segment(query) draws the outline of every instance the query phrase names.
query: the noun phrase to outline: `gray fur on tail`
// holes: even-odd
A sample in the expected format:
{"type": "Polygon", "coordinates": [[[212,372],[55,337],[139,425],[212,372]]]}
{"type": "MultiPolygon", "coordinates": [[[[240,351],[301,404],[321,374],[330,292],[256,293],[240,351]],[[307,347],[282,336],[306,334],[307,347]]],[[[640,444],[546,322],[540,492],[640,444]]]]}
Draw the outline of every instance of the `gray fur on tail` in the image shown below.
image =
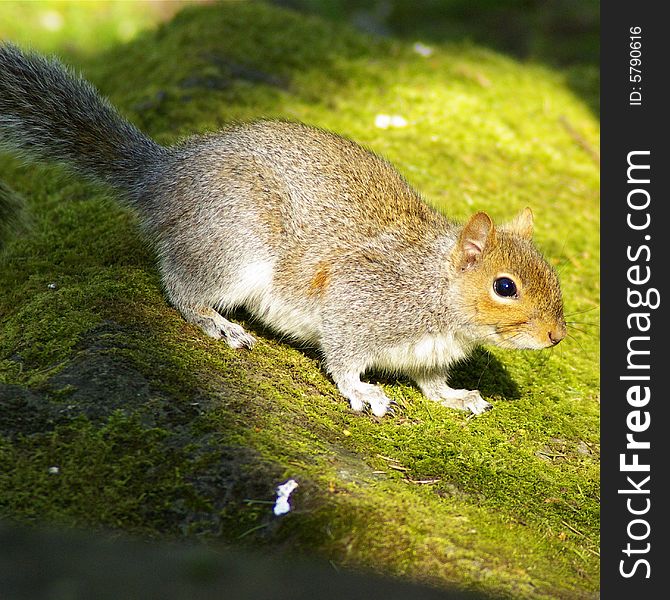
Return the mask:
{"type": "Polygon", "coordinates": [[[62,162],[85,175],[101,180],[119,189],[132,199],[139,200],[144,178],[167,151],[145,135],[118,113],[114,107],[91,85],[57,60],[25,52],[11,44],[0,44],[0,147],[19,152],[28,159],[62,162]]]}

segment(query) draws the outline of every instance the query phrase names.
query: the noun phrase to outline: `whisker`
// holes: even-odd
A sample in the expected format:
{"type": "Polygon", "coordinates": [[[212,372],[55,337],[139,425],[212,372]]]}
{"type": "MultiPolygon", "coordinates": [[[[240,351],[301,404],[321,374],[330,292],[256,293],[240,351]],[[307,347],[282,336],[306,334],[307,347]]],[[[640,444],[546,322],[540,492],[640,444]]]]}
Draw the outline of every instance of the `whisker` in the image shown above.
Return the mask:
{"type": "Polygon", "coordinates": [[[594,335],[593,332],[587,331],[584,330],[574,326],[571,326],[571,330],[574,331],[576,331],[584,335],[592,336],[594,335]]]}
{"type": "Polygon", "coordinates": [[[480,374],[479,377],[476,388],[477,387],[479,390],[483,376],[488,370],[489,367],[493,356],[492,354],[488,353],[488,359],[486,364],[480,374]]]}
{"type": "Polygon", "coordinates": [[[575,324],[589,326],[596,327],[600,328],[600,324],[586,321],[567,321],[565,322],[569,325],[575,324]]]}
{"type": "Polygon", "coordinates": [[[571,335],[568,332],[567,338],[571,340],[574,340],[575,342],[578,346],[580,350],[583,354],[587,354],[583,346],[580,342],[575,336],[571,335]]]}
{"type": "Polygon", "coordinates": [[[591,311],[600,309],[600,305],[581,310],[577,311],[574,311],[570,313],[565,313],[564,317],[569,317],[574,315],[583,314],[591,311]]]}

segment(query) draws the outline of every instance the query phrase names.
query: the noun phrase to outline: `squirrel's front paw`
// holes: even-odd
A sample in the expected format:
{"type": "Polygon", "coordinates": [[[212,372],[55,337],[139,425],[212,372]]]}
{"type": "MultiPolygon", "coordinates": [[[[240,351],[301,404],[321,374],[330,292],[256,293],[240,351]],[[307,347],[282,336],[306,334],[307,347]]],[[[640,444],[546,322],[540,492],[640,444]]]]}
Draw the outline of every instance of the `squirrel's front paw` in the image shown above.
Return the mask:
{"type": "Polygon", "coordinates": [[[476,415],[481,414],[494,407],[482,398],[480,392],[476,390],[449,390],[454,393],[437,401],[444,406],[457,409],[471,412],[476,415]]]}
{"type": "Polygon", "coordinates": [[[367,406],[375,416],[382,417],[389,412],[391,401],[378,386],[359,381],[352,382],[342,382],[338,383],[338,387],[344,396],[348,399],[353,410],[357,412],[362,412],[367,406]]]}
{"type": "Polygon", "coordinates": [[[476,415],[481,414],[486,411],[491,409],[493,406],[482,398],[480,392],[476,390],[454,389],[448,386],[445,381],[439,378],[427,378],[425,379],[417,379],[417,383],[426,397],[442,405],[447,407],[471,412],[476,415]]]}

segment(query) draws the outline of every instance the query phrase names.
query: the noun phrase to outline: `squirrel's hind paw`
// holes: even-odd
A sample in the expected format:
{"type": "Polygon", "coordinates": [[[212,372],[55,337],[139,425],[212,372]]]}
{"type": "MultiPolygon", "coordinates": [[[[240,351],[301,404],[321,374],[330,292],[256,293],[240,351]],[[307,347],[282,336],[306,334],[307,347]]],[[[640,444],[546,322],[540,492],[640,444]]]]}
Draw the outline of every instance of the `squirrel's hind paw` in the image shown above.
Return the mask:
{"type": "Polygon", "coordinates": [[[193,323],[198,326],[209,336],[216,339],[223,339],[230,348],[239,349],[243,348],[250,349],[255,345],[256,339],[251,335],[241,326],[235,323],[230,322],[213,309],[208,307],[180,309],[186,320],[193,323]]]}
{"type": "Polygon", "coordinates": [[[250,349],[256,344],[256,339],[239,325],[228,322],[225,328],[221,329],[222,337],[229,347],[236,349],[244,348],[250,349]]]}

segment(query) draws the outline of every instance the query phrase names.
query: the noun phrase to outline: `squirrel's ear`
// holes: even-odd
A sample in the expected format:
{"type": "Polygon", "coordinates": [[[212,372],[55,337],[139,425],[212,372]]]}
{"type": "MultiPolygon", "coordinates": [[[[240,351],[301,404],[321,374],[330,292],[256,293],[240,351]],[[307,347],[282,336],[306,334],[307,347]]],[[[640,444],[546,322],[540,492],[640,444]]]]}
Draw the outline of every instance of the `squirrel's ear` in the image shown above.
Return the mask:
{"type": "Polygon", "coordinates": [[[534,220],[532,211],[530,207],[526,207],[511,221],[504,226],[505,229],[518,235],[523,238],[529,240],[533,237],[534,220]]]}
{"type": "Polygon", "coordinates": [[[470,219],[464,226],[459,239],[459,249],[461,256],[460,266],[463,271],[474,267],[479,260],[487,244],[491,244],[494,233],[494,226],[490,217],[485,212],[478,212],[470,218],[470,219]]]}

